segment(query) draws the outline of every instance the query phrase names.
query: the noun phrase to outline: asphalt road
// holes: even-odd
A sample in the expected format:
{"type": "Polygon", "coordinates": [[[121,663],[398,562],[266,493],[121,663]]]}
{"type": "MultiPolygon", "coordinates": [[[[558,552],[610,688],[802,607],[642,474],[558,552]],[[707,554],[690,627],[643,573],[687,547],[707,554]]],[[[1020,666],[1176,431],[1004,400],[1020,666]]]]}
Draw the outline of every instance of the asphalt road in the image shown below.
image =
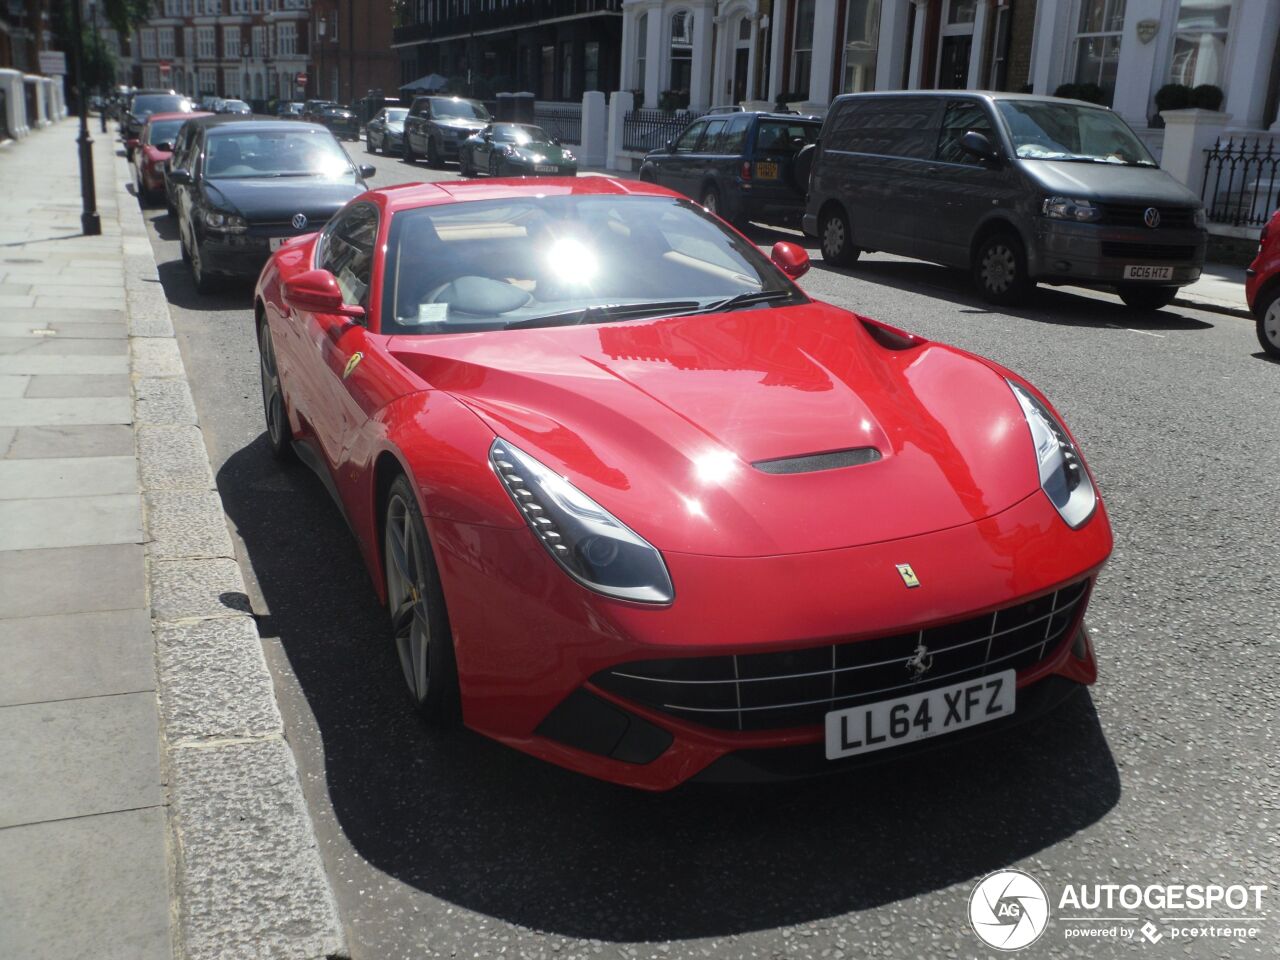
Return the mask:
{"type": "MultiPolygon", "coordinates": [[[[1280,366],[1262,358],[1247,320],[1176,307],[1139,319],[1106,294],[1045,290],[1024,310],[996,312],[970,294],[965,277],[935,266],[875,254],[844,271],[817,260],[802,284],[812,295],[995,358],[1029,376],[1053,399],[1073,427],[1102,485],[1116,533],[1116,554],[1098,584],[1089,615],[1101,663],[1100,683],[1057,713],[1010,733],[843,778],[729,789],[688,786],[661,796],[632,792],[567,773],[470,734],[429,735],[409,711],[386,622],[349,533],[318,481],[302,467],[278,468],[265,445],[248,284],[229,284],[218,297],[197,296],[182,265],[172,218],[151,210],[152,238],[199,412],[344,922],[356,960],[446,956],[799,957],[951,957],[987,955],[966,925],[965,903],[977,877],[1016,864],[1054,889],[1065,883],[1239,882],[1275,885],[1280,878],[1278,709],[1280,705],[1277,479],[1280,475],[1280,366]]],[[[1280,956],[1280,911],[1268,902],[1256,941],[1198,940],[1152,945],[1068,938],[1061,918],[1024,955],[1280,956]]],[[[455,176],[379,157],[375,184],[455,176]]]]}

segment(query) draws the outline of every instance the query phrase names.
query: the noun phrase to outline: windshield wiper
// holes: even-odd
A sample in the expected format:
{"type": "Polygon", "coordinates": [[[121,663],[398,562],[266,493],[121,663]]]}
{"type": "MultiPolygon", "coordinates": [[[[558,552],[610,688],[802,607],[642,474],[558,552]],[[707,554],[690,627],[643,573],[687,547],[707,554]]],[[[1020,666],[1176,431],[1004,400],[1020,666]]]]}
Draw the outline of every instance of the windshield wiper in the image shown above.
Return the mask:
{"type": "Polygon", "coordinates": [[[517,320],[508,323],[504,329],[516,329],[524,327],[571,325],[615,319],[625,319],[648,315],[684,312],[693,310],[699,306],[698,301],[667,301],[594,305],[562,312],[517,320]]]}
{"type": "Polygon", "coordinates": [[[708,313],[729,311],[759,303],[765,303],[785,299],[790,299],[793,295],[793,291],[782,289],[753,291],[739,294],[711,304],[697,312],[708,313]]]}

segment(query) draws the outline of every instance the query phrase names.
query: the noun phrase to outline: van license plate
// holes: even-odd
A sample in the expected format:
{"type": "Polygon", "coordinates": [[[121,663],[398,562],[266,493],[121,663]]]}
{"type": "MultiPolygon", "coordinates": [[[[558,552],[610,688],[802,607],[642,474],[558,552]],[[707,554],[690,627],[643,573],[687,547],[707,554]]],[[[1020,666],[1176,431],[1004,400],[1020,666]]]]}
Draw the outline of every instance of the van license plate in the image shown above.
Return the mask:
{"type": "Polygon", "coordinates": [[[831,760],[874,751],[951,732],[1012,715],[1016,709],[1016,671],[1010,670],[920,693],[827,713],[825,717],[825,755],[831,760]]]}
{"type": "Polygon", "coordinates": [[[777,162],[758,162],[756,165],[756,174],[759,179],[770,179],[774,180],[778,179],[779,174],[777,162]]]}
{"type": "Polygon", "coordinates": [[[1173,280],[1173,268],[1169,266],[1135,265],[1124,266],[1123,279],[1152,280],[1162,280],[1169,281],[1173,280]]]}

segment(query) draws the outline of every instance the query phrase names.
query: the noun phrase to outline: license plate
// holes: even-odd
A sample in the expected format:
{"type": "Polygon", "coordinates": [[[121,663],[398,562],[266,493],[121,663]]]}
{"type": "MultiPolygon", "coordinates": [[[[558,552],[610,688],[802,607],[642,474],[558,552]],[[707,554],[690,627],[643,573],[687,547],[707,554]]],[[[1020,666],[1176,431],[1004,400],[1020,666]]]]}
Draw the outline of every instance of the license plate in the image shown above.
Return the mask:
{"type": "Polygon", "coordinates": [[[292,238],[290,237],[271,237],[269,240],[269,249],[272,251],[276,251],[292,238]]]}
{"type": "Polygon", "coordinates": [[[778,179],[779,171],[777,163],[771,162],[756,162],[756,176],[760,179],[778,179]]]}
{"type": "Polygon", "coordinates": [[[1173,268],[1169,266],[1135,265],[1124,266],[1123,279],[1156,280],[1173,280],[1173,268]]]}
{"type": "Polygon", "coordinates": [[[852,708],[829,712],[825,718],[825,743],[827,759],[832,760],[875,751],[947,733],[1012,715],[1016,710],[1015,670],[1007,670],[1000,673],[919,693],[852,708]]]}
{"type": "Polygon", "coordinates": [[[558,168],[553,165],[535,165],[535,172],[540,173],[548,173],[553,174],[557,172],[558,168]]]}

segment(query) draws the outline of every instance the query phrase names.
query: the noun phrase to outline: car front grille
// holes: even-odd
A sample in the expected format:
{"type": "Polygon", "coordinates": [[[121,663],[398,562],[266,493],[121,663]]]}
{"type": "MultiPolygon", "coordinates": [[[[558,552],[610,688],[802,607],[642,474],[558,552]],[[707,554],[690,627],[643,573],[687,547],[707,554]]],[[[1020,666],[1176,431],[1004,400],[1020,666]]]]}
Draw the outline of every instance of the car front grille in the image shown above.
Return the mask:
{"type": "Polygon", "coordinates": [[[924,690],[1007,669],[1023,670],[1040,662],[1069,640],[1067,633],[1085,604],[1090,583],[1087,579],[1041,597],[974,618],[902,634],[780,652],[637,661],[615,665],[594,675],[591,681],[604,690],[659,711],[712,728],[755,731],[820,724],[828,711],[924,690]],[[912,667],[922,644],[932,666],[918,677],[912,667]]]}
{"type": "Polygon", "coordinates": [[[1189,261],[1195,259],[1197,247],[1190,245],[1179,245],[1144,243],[1135,243],[1115,241],[1102,241],[1101,246],[1101,253],[1104,257],[1124,260],[1128,262],[1153,260],[1168,261],[1189,261]]]}
{"type": "MultiPolygon", "coordinates": [[[[1147,204],[1104,204],[1102,222],[1106,224],[1147,228],[1145,217],[1146,211],[1152,206],[1147,204]]],[[[1166,207],[1156,206],[1160,218],[1159,225],[1155,229],[1188,229],[1194,227],[1194,209],[1187,207],[1166,207]]]]}

